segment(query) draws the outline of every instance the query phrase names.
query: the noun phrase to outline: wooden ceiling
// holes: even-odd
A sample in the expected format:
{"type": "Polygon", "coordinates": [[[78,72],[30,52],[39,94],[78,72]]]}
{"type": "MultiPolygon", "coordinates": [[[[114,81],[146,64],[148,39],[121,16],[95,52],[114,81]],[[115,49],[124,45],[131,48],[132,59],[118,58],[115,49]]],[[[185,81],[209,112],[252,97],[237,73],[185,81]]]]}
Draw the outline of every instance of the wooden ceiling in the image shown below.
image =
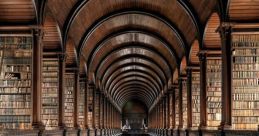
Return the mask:
{"type": "Polygon", "coordinates": [[[34,4],[32,0],[1,0],[0,3],[0,22],[9,23],[17,23],[15,22],[25,23],[32,22],[36,17],[34,4]]]}
{"type": "MultiPolygon", "coordinates": [[[[163,89],[166,87],[169,80],[172,76],[177,66],[183,58],[188,53],[200,27],[205,24],[216,4],[216,1],[206,0],[199,1],[195,0],[181,2],[176,0],[141,0],[137,1],[133,0],[123,1],[107,0],[104,4],[102,0],[86,1],[66,0],[68,1],[56,0],[54,1],[48,1],[48,7],[55,17],[63,33],[63,40],[69,48],[66,48],[69,59],[67,62],[72,64],[75,59],[74,54],[75,50],[84,57],[85,62],[88,75],[95,75],[87,77],[89,81],[93,80],[101,83],[100,87],[110,94],[118,102],[125,102],[132,97],[134,90],[128,94],[129,89],[125,89],[128,87],[134,88],[134,84],[140,84],[138,91],[149,96],[147,100],[145,97],[145,102],[149,108],[163,89]],[[161,84],[161,88],[145,90],[141,89],[141,85],[148,84],[152,85],[157,83],[159,80],[161,84]],[[120,71],[117,75],[122,78],[108,78],[116,71],[120,71]],[[132,71],[143,73],[130,76],[132,71]],[[152,81],[145,78],[153,76],[152,81]],[[71,42],[74,43],[74,49],[72,49],[71,42]],[[142,71],[150,71],[148,74],[142,71]],[[156,73],[157,76],[152,75],[156,73]],[[127,80],[128,85],[125,84],[127,80]],[[69,42],[66,38],[70,39],[69,42]],[[120,95],[125,94],[125,96],[120,95]]],[[[185,60],[185,66],[188,64],[185,60]]]]}
{"type": "Polygon", "coordinates": [[[220,25],[220,19],[217,13],[213,13],[209,19],[207,23],[206,28],[204,34],[204,47],[208,49],[220,49],[221,47],[221,43],[220,34],[218,30],[218,28],[220,25]]]}
{"type": "Polygon", "coordinates": [[[52,16],[52,15],[47,14],[49,15],[46,15],[43,25],[43,32],[44,30],[43,37],[43,41],[44,45],[43,48],[44,52],[49,50],[50,51],[61,51],[61,37],[58,26],[56,22],[52,16]]]}
{"type": "Polygon", "coordinates": [[[194,41],[191,47],[190,52],[189,58],[190,60],[190,64],[196,65],[199,64],[199,59],[198,54],[200,50],[199,46],[200,48],[198,40],[194,40],[194,41]]]}
{"type": "Polygon", "coordinates": [[[259,1],[257,0],[230,0],[229,7],[229,14],[230,20],[239,21],[253,21],[258,20],[259,16],[259,1]]]}

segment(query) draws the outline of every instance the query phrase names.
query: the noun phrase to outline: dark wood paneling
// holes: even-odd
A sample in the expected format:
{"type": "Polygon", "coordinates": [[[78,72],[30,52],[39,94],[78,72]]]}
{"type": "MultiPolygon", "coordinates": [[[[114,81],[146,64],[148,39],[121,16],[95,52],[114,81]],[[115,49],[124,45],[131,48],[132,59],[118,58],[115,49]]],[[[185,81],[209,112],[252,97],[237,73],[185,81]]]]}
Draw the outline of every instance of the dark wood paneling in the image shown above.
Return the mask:
{"type": "Polygon", "coordinates": [[[254,20],[259,19],[259,1],[257,0],[230,0],[229,11],[229,15],[231,20],[254,20]]]}
{"type": "Polygon", "coordinates": [[[78,0],[48,0],[47,6],[48,6],[55,17],[61,28],[63,28],[64,23],[70,11],[77,1],[78,0]]]}
{"type": "Polygon", "coordinates": [[[221,48],[221,44],[220,35],[218,31],[217,30],[220,24],[220,20],[218,15],[217,13],[213,13],[208,21],[208,22],[206,26],[204,37],[204,47],[209,48],[217,48],[217,49],[221,48]]]}
{"type": "Polygon", "coordinates": [[[0,22],[13,22],[17,23],[22,22],[22,23],[26,22],[30,22],[34,20],[36,16],[36,14],[33,2],[32,0],[1,0],[0,3],[0,22]]]}
{"type": "Polygon", "coordinates": [[[66,46],[66,56],[67,54],[66,60],[66,64],[72,66],[70,65],[74,65],[75,67],[76,63],[76,52],[75,48],[74,43],[71,39],[69,39],[66,46]]]}
{"type": "Polygon", "coordinates": [[[199,44],[198,40],[195,40],[192,45],[191,48],[189,57],[191,65],[192,64],[199,64],[199,60],[198,53],[200,49],[199,48],[199,44]]]}
{"type": "Polygon", "coordinates": [[[61,38],[59,33],[57,24],[53,18],[49,15],[45,17],[45,20],[43,26],[44,34],[43,39],[44,45],[44,49],[59,50],[61,49],[61,38]]]}
{"type": "MultiPolygon", "coordinates": [[[[100,0],[97,0],[93,1],[89,1],[77,16],[75,20],[72,24],[70,29],[69,34],[74,40],[76,45],[78,45],[80,40],[83,35],[83,34],[96,20],[105,15],[112,12],[124,9],[128,9],[132,8],[140,10],[145,10],[155,12],[159,14],[161,14],[167,17],[170,21],[175,23],[177,27],[181,30],[186,38],[188,43],[190,44],[193,40],[195,36],[195,27],[187,13],[186,13],[176,1],[165,1],[167,0],[157,1],[153,0],[153,1],[148,0],[132,1],[116,1],[108,0],[103,3],[104,2],[100,0]],[[93,12],[91,11],[96,11],[92,14],[93,12]]],[[[131,21],[133,25],[136,21],[132,19],[131,21]]],[[[123,21],[125,20],[121,20],[119,21],[123,21]]]]}
{"type": "Polygon", "coordinates": [[[210,15],[213,10],[214,10],[217,3],[217,0],[190,0],[191,3],[199,16],[201,22],[204,24],[206,23],[206,21],[210,15]]]}

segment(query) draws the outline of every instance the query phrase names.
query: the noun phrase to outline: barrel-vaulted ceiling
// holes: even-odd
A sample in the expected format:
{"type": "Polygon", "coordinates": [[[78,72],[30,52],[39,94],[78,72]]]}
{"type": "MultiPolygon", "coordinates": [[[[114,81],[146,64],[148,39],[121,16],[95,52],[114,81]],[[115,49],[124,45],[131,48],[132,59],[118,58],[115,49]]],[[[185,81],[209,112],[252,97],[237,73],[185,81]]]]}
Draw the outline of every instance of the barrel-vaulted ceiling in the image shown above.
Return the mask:
{"type": "Polygon", "coordinates": [[[70,39],[74,42],[74,47],[77,51],[79,58],[86,64],[80,63],[85,66],[80,68],[86,70],[89,82],[95,83],[97,87],[109,94],[121,107],[129,100],[133,98],[141,99],[149,108],[162,91],[166,91],[170,85],[172,80],[173,72],[179,68],[182,58],[188,55],[194,39],[199,38],[204,30],[205,25],[212,11],[215,9],[216,1],[206,0],[191,0],[189,1],[181,0],[108,0],[104,1],[100,0],[49,0],[46,4],[55,17],[62,31],[63,43],[67,46],[70,39]]]}
{"type": "Polygon", "coordinates": [[[221,0],[218,4],[216,0],[104,0],[8,0],[0,0],[0,23],[5,25],[12,24],[28,24],[42,20],[42,25],[44,33],[43,41],[44,45],[44,51],[65,51],[67,55],[66,63],[68,67],[80,66],[80,73],[87,75],[88,82],[95,83],[96,87],[105,92],[121,107],[130,99],[138,99],[142,101],[149,107],[161,96],[161,92],[165,92],[174,83],[181,72],[184,72],[184,66],[193,64],[197,65],[199,62],[197,55],[200,49],[220,49],[220,42],[219,35],[216,31],[220,23],[220,18],[222,11],[217,9],[220,5],[226,8],[226,14],[230,20],[252,21],[256,19],[258,10],[258,2],[247,0],[231,0],[227,1],[221,0]],[[219,10],[221,14],[217,14],[219,10]]]}

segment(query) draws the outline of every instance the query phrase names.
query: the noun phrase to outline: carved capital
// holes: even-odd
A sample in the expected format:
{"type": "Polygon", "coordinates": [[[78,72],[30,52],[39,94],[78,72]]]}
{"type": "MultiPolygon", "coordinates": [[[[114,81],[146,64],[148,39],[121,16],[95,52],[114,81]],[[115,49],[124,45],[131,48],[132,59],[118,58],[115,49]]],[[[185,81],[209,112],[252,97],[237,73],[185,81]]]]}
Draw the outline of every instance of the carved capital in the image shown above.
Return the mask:
{"type": "Polygon", "coordinates": [[[199,61],[202,62],[206,60],[206,54],[204,53],[199,53],[198,57],[199,55],[199,61]]]}

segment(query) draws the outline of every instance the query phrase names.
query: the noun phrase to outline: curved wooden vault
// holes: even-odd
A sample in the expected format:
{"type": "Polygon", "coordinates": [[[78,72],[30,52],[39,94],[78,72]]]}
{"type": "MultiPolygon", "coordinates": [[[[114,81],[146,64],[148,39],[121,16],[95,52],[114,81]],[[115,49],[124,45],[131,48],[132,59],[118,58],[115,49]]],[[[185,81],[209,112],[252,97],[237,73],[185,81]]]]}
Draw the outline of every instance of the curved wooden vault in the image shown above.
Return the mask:
{"type": "Polygon", "coordinates": [[[121,111],[124,105],[131,99],[137,99],[143,102],[150,111],[158,104],[160,99],[172,88],[178,85],[179,78],[186,77],[189,68],[194,67],[199,67],[200,63],[198,54],[203,51],[216,51],[221,50],[221,40],[219,27],[223,25],[222,21],[245,22],[254,22],[258,17],[259,5],[257,1],[245,0],[140,0],[10,0],[0,0],[0,25],[6,26],[27,25],[33,27],[37,26],[42,31],[43,55],[64,54],[66,71],[78,69],[81,77],[85,77],[87,84],[106,95],[116,108],[121,111]]]}

